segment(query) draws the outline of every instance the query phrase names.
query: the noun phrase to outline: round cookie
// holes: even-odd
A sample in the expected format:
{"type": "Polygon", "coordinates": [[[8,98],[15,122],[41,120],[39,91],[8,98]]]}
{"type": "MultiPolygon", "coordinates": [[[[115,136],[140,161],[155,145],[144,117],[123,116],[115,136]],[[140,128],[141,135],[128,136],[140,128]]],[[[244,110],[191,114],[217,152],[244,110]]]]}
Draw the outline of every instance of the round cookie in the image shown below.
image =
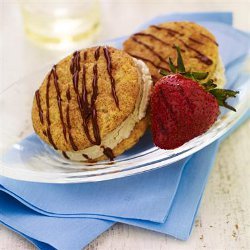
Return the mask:
{"type": "MultiPolygon", "coordinates": [[[[100,145],[103,138],[117,127],[134,111],[136,103],[140,90],[141,75],[132,57],[122,51],[109,47],[95,47],[78,51],[62,60],[52,68],[42,83],[41,87],[36,91],[33,103],[32,112],[32,119],[34,129],[41,139],[58,150],[63,151],[78,151],[96,145],[100,145]]],[[[138,140],[145,131],[147,122],[141,120],[140,125],[136,126],[135,133],[130,133],[133,139],[128,143],[122,142],[117,145],[117,149],[114,149],[114,154],[117,155],[129,148],[138,140]]]]}
{"type": "Polygon", "coordinates": [[[208,78],[212,76],[216,69],[219,58],[218,45],[214,36],[205,28],[195,23],[182,21],[183,22],[170,22],[157,25],[152,25],[144,30],[134,34],[127,40],[123,43],[124,50],[133,57],[143,60],[148,66],[154,83],[162,77],[159,73],[160,69],[169,69],[168,60],[170,56],[173,60],[173,62],[176,62],[177,53],[173,45],[180,46],[185,66],[187,70],[209,72],[208,78]]]}

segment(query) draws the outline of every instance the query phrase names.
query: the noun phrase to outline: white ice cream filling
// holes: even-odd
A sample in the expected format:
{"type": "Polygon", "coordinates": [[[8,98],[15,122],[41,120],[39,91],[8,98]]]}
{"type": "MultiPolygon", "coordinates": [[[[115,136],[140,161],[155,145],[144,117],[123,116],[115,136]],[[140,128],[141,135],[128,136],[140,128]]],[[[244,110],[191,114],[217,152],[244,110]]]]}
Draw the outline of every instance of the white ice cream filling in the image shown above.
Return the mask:
{"type": "MultiPolygon", "coordinates": [[[[129,137],[135,126],[141,119],[145,117],[150,95],[152,85],[152,81],[150,73],[148,68],[144,62],[140,60],[133,58],[134,61],[138,69],[140,88],[140,90],[135,104],[135,108],[133,112],[115,129],[104,137],[101,142],[101,145],[94,145],[85,149],[74,152],[70,151],[66,151],[67,156],[74,161],[82,161],[87,159],[82,155],[87,155],[89,159],[96,159],[104,155],[103,151],[103,147],[107,147],[113,150],[120,142],[129,137]]],[[[61,153],[62,155],[62,151],[58,151],[61,153]]]]}
{"type": "Polygon", "coordinates": [[[225,69],[223,64],[221,56],[219,55],[216,67],[214,72],[211,76],[211,79],[213,79],[215,83],[216,83],[219,88],[222,88],[224,85],[226,81],[225,73],[225,69]]]}

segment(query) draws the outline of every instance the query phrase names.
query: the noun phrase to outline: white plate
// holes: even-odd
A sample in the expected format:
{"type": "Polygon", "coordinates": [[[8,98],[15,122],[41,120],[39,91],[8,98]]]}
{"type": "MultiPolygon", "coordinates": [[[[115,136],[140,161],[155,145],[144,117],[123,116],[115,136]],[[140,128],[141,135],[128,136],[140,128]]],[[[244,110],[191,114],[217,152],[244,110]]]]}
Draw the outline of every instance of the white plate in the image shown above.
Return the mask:
{"type": "MultiPolygon", "coordinates": [[[[31,120],[31,111],[33,95],[43,78],[48,68],[46,68],[13,84],[12,86],[0,94],[1,134],[1,148],[0,175],[14,179],[30,181],[54,183],[67,183],[90,182],[99,181],[118,178],[166,166],[187,157],[215,141],[227,133],[243,116],[249,110],[250,90],[250,77],[247,72],[236,73],[242,65],[243,57],[238,51],[230,51],[233,60],[231,63],[227,51],[221,51],[222,57],[227,64],[228,86],[233,89],[241,91],[238,97],[230,102],[237,110],[237,112],[227,111],[224,109],[216,123],[204,134],[188,142],[182,146],[174,150],[161,150],[154,146],[151,139],[150,130],[145,134],[138,144],[120,156],[116,158],[114,162],[105,161],[101,162],[88,164],[72,162],[59,157],[44,144],[40,140],[33,132],[31,120]]],[[[220,32],[218,39],[220,44],[223,44],[223,40],[232,35],[228,30],[222,34],[223,29],[218,25],[218,32],[220,32]]],[[[116,40],[112,45],[119,47],[122,40],[116,40]]],[[[234,37],[235,42],[242,42],[242,38],[238,35],[239,41],[234,37]]]]}

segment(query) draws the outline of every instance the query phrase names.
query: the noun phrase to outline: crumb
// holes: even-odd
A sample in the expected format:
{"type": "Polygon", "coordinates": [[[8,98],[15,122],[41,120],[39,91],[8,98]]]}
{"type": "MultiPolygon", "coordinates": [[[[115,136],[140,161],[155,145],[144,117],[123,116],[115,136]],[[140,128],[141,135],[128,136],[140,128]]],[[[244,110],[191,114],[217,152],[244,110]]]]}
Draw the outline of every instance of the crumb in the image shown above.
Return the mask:
{"type": "Polygon", "coordinates": [[[199,219],[196,219],[195,222],[195,227],[198,227],[199,225],[199,219]]]}

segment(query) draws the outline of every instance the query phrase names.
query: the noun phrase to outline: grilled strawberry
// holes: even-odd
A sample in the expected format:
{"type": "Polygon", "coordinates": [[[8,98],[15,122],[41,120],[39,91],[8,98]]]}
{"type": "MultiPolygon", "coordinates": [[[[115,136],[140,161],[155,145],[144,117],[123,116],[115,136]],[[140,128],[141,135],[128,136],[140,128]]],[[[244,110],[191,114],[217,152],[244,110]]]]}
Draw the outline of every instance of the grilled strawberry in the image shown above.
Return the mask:
{"type": "Polygon", "coordinates": [[[163,77],[155,84],[151,98],[151,126],[155,145],[163,149],[173,149],[178,147],[197,136],[201,135],[209,129],[216,120],[220,112],[219,109],[219,105],[224,106],[234,111],[236,110],[225,102],[228,97],[235,97],[238,92],[222,89],[218,89],[211,79],[210,80],[202,84],[197,81],[207,78],[207,73],[193,72],[186,72],[183,63],[179,48],[177,46],[178,60],[177,58],[178,66],[174,66],[171,59],[169,60],[170,68],[174,73],[163,77]]]}

